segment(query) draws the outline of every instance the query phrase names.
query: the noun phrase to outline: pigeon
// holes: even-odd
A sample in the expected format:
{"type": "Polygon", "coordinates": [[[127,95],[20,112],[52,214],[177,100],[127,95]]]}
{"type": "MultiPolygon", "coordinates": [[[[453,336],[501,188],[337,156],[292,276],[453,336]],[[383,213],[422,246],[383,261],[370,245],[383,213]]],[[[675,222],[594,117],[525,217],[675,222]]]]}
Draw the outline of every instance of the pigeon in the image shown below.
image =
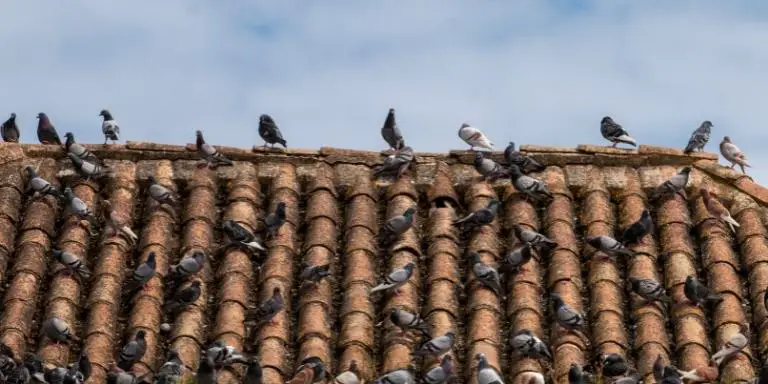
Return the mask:
{"type": "Polygon", "coordinates": [[[764,361],[758,375],[753,384],[768,384],[768,365],[764,361]]]}
{"type": "Polygon", "coordinates": [[[643,238],[651,232],[653,228],[653,222],[650,213],[647,209],[644,209],[639,219],[624,230],[620,239],[621,243],[625,246],[635,245],[641,242],[643,238]]]}
{"type": "Polygon", "coordinates": [[[197,384],[215,384],[217,379],[217,373],[213,364],[206,358],[202,358],[200,364],[196,377],[197,384]]]}
{"type": "Polygon", "coordinates": [[[684,380],[687,379],[689,383],[705,383],[716,382],[719,376],[719,370],[717,366],[713,363],[709,366],[700,367],[689,371],[683,371],[679,370],[680,379],[684,380]]]}
{"type": "Polygon", "coordinates": [[[13,370],[16,366],[16,363],[14,359],[14,352],[9,346],[4,343],[0,342],[0,373],[7,374],[13,370]]]}
{"type": "Polygon", "coordinates": [[[313,383],[324,382],[326,370],[324,364],[321,359],[315,356],[311,356],[302,360],[293,377],[293,378],[286,382],[286,384],[309,384],[313,383]]]}
{"type": "Polygon", "coordinates": [[[274,287],[273,289],[272,296],[258,307],[252,317],[257,321],[257,325],[260,325],[264,323],[269,324],[275,324],[274,317],[284,309],[284,301],[280,287],[274,287]]]}
{"type": "Polygon", "coordinates": [[[69,324],[64,320],[58,317],[50,317],[42,325],[41,332],[45,337],[53,341],[57,344],[61,343],[78,342],[79,340],[72,332],[69,324]]]}
{"type": "Polygon", "coordinates": [[[302,283],[302,291],[307,288],[311,287],[316,288],[321,280],[330,276],[330,264],[320,265],[310,265],[304,264],[299,278],[302,283]]]}
{"type": "Polygon", "coordinates": [[[37,116],[38,120],[37,135],[40,143],[46,145],[62,145],[60,138],[55,128],[51,123],[50,120],[46,114],[41,112],[37,116]]]}
{"type": "Polygon", "coordinates": [[[662,380],[664,376],[664,372],[666,365],[664,362],[664,357],[660,354],[658,354],[652,368],[654,379],[658,382],[662,380]]]}
{"type": "Polygon", "coordinates": [[[222,225],[222,229],[229,239],[231,243],[244,247],[252,252],[258,251],[263,253],[266,249],[257,238],[256,236],[243,226],[237,222],[232,220],[226,220],[222,225]]]}
{"type": "Polygon", "coordinates": [[[204,251],[196,250],[193,251],[191,256],[186,256],[179,261],[179,263],[170,267],[170,278],[173,280],[179,280],[195,274],[202,270],[204,266],[205,260],[207,257],[204,251]]]}
{"type": "Polygon", "coordinates": [[[544,375],[542,373],[538,372],[527,371],[520,374],[520,384],[545,384],[546,382],[544,375]]]}
{"type": "Polygon", "coordinates": [[[132,243],[136,243],[139,239],[138,235],[135,234],[128,224],[128,219],[121,216],[118,212],[114,210],[110,200],[103,200],[102,203],[103,214],[109,227],[108,233],[123,235],[132,243]]]}
{"type": "Polygon", "coordinates": [[[668,180],[664,181],[661,185],[659,185],[653,193],[653,198],[655,199],[668,194],[678,194],[685,199],[685,188],[688,182],[692,168],[690,167],[684,167],[674,176],[668,180]]]}
{"type": "Polygon", "coordinates": [[[711,215],[727,224],[731,230],[731,231],[736,232],[736,228],[741,226],[731,215],[729,211],[725,208],[723,204],[707,190],[702,188],[700,190],[706,209],[711,215]]]}
{"type": "Polygon", "coordinates": [[[622,126],[617,123],[609,116],[605,116],[601,121],[601,126],[600,128],[602,136],[607,140],[613,143],[612,147],[616,147],[618,143],[623,143],[638,147],[635,139],[630,136],[626,130],[624,130],[622,126]]]}
{"type": "Polygon", "coordinates": [[[55,259],[66,267],[65,272],[70,275],[74,273],[78,279],[85,280],[89,279],[91,276],[91,272],[84,264],[81,258],[69,252],[58,250],[60,249],[52,249],[52,253],[55,259]]]}
{"type": "Polygon", "coordinates": [[[605,377],[615,377],[623,375],[629,370],[629,366],[625,358],[620,355],[616,353],[609,353],[601,356],[602,374],[605,377]]]}
{"type": "Polygon", "coordinates": [[[389,318],[392,323],[401,330],[401,335],[411,330],[418,330],[424,337],[430,337],[429,332],[429,324],[416,314],[407,311],[398,307],[395,307],[391,310],[389,318]]]}
{"type": "Polygon", "coordinates": [[[564,328],[571,331],[576,330],[583,327],[585,320],[583,315],[575,310],[574,308],[564,302],[560,295],[556,293],[552,293],[551,296],[553,303],[554,311],[557,323],[564,328]]]}
{"type": "Polygon", "coordinates": [[[568,374],[568,378],[569,384],[586,384],[590,383],[590,375],[584,372],[581,366],[575,363],[572,363],[569,370],[568,374]]]}
{"type": "Polygon", "coordinates": [[[451,350],[455,342],[456,333],[452,331],[449,331],[442,335],[431,339],[422,344],[420,348],[413,353],[414,356],[441,356],[451,350]]]}
{"type": "Polygon", "coordinates": [[[509,142],[509,144],[505,150],[504,155],[509,165],[517,165],[524,173],[535,172],[542,172],[547,168],[530,157],[522,154],[515,149],[515,142],[509,142]]]}
{"type": "Polygon", "coordinates": [[[730,168],[734,168],[737,164],[741,169],[742,173],[746,174],[745,167],[751,167],[747,160],[746,154],[739,149],[731,140],[729,136],[725,136],[720,144],[720,151],[724,158],[730,162],[731,164],[730,168]]]}
{"type": "Polygon", "coordinates": [[[32,379],[31,364],[26,360],[21,364],[17,365],[8,375],[4,382],[4,383],[9,384],[29,384],[32,379]]]}
{"type": "Polygon", "coordinates": [[[533,258],[532,247],[529,243],[524,243],[524,244],[509,251],[502,260],[498,271],[505,274],[509,273],[516,274],[524,269],[521,267],[533,258]]]}
{"type": "Polygon", "coordinates": [[[133,339],[124,345],[117,360],[118,367],[124,370],[128,371],[134,363],[140,360],[145,354],[147,347],[147,343],[145,339],[146,333],[144,330],[139,330],[133,339]]]}
{"type": "Polygon", "coordinates": [[[243,364],[248,364],[248,360],[240,353],[236,351],[234,347],[227,345],[223,340],[215,340],[208,348],[205,352],[208,359],[214,363],[214,365],[217,369],[223,367],[228,367],[236,363],[243,364]]]}
{"type": "Polygon", "coordinates": [[[0,132],[2,135],[2,139],[6,142],[12,142],[17,143],[19,142],[20,132],[18,127],[16,123],[16,113],[11,113],[9,118],[0,126],[0,132]]]}
{"type": "Polygon", "coordinates": [[[529,329],[522,329],[511,336],[510,341],[513,351],[523,356],[539,359],[547,359],[551,361],[553,358],[548,346],[529,329]]]}
{"type": "Polygon", "coordinates": [[[663,368],[662,379],[657,384],[683,384],[683,379],[682,381],[681,375],[678,369],[671,365],[668,365],[663,368]]]}
{"type": "Polygon", "coordinates": [[[72,163],[76,171],[83,177],[87,180],[89,180],[92,178],[98,179],[107,175],[108,173],[108,167],[94,163],[87,160],[83,160],[73,153],[69,152],[68,156],[72,163]]]}
{"type": "Polygon", "coordinates": [[[141,264],[133,271],[131,279],[128,282],[128,291],[132,292],[139,289],[144,289],[146,285],[152,278],[155,274],[156,266],[156,252],[150,252],[145,262],[141,264]]]}
{"type": "MultiPolygon", "coordinates": [[[[249,360],[244,380],[244,384],[262,384],[263,376],[263,372],[262,367],[260,361],[254,357],[249,360]]],[[[352,382],[351,382],[348,384],[357,384],[352,382]]],[[[347,384],[346,382],[341,384],[347,384]]]]}
{"type": "Polygon", "coordinates": [[[133,372],[127,372],[113,363],[109,363],[109,370],[107,374],[107,384],[141,384],[147,382],[147,377],[151,374],[148,373],[139,377],[133,372]]]}
{"type": "Polygon", "coordinates": [[[461,126],[458,132],[459,137],[469,145],[471,151],[475,151],[475,147],[478,147],[490,150],[493,150],[493,143],[489,141],[485,134],[478,129],[473,127],[465,123],[461,125],[461,126]]]}
{"type": "Polygon", "coordinates": [[[114,143],[119,140],[120,128],[117,122],[108,110],[102,109],[100,112],[99,116],[103,117],[102,127],[102,131],[105,137],[105,146],[107,143],[109,139],[114,143]]]}
{"type": "Polygon", "coordinates": [[[512,183],[517,190],[534,199],[537,199],[546,197],[551,199],[553,196],[543,181],[537,179],[523,174],[519,167],[511,164],[509,170],[512,183]]]}
{"type": "Polygon", "coordinates": [[[260,136],[265,142],[265,149],[269,143],[273,148],[275,144],[279,144],[286,148],[287,148],[287,143],[284,139],[279,128],[276,124],[274,120],[270,115],[266,114],[262,114],[259,119],[258,131],[260,136]]]}
{"type": "Polygon", "coordinates": [[[182,372],[185,366],[176,350],[172,349],[168,352],[168,359],[161,365],[155,378],[155,384],[176,384],[180,383],[182,372]]]}
{"type": "Polygon", "coordinates": [[[710,139],[712,124],[710,121],[707,120],[702,122],[700,126],[693,132],[689,140],[687,145],[684,150],[684,154],[689,154],[695,152],[701,152],[704,148],[710,139]]]}
{"type": "Polygon", "coordinates": [[[740,331],[734,335],[711,357],[711,361],[718,366],[722,365],[725,361],[734,356],[749,345],[749,341],[746,335],[749,330],[748,324],[742,324],[740,331]]]}
{"type": "Polygon", "coordinates": [[[154,176],[148,176],[149,185],[148,192],[150,197],[155,201],[161,204],[166,204],[175,205],[178,201],[174,193],[169,189],[162,185],[158,183],[154,176]]]}
{"type": "Polygon", "coordinates": [[[667,296],[665,289],[662,285],[654,280],[648,279],[642,279],[634,277],[629,277],[632,292],[643,298],[648,302],[654,302],[659,301],[667,303],[673,303],[672,299],[667,296]]]}
{"type": "Polygon", "coordinates": [[[375,168],[372,174],[374,178],[382,176],[394,176],[397,180],[402,176],[409,167],[415,158],[413,150],[410,146],[405,146],[393,154],[386,157],[383,163],[375,168]]]}
{"type": "Polygon", "coordinates": [[[85,202],[76,196],[70,187],[66,187],[63,192],[64,197],[68,204],[67,208],[70,213],[75,215],[81,218],[88,218],[93,219],[92,213],[85,202]]]}
{"type": "Polygon", "coordinates": [[[382,229],[381,234],[383,241],[387,244],[389,244],[411,228],[414,222],[414,215],[417,208],[411,207],[404,211],[402,215],[398,215],[391,218],[387,221],[382,229]]]}
{"type": "Polygon", "coordinates": [[[274,237],[278,231],[286,221],[286,204],[283,202],[279,202],[276,207],[275,211],[267,216],[264,220],[265,224],[265,228],[267,232],[270,237],[274,237]]]}
{"type": "Polygon", "coordinates": [[[634,255],[634,252],[625,247],[624,245],[610,236],[602,235],[600,236],[586,237],[585,242],[594,248],[611,256],[615,256],[619,255],[628,257],[634,255]]]}
{"type": "Polygon", "coordinates": [[[395,115],[395,108],[390,108],[381,131],[381,135],[388,144],[392,150],[397,151],[401,150],[405,145],[405,141],[398,126],[396,122],[395,115]]]}
{"type": "Polygon", "coordinates": [[[476,171],[482,176],[484,181],[494,181],[504,177],[508,176],[508,171],[499,164],[490,158],[485,158],[482,152],[475,152],[474,166],[476,171]]]}
{"type": "Polygon", "coordinates": [[[55,367],[45,372],[44,377],[45,381],[49,384],[64,384],[65,380],[72,383],[77,383],[77,379],[72,377],[67,369],[63,367],[55,367]]]}
{"type": "Polygon", "coordinates": [[[102,162],[97,156],[80,144],[76,142],[74,134],[71,132],[65,132],[65,147],[68,153],[69,154],[73,154],[80,159],[93,162],[95,164],[102,164],[102,162]]]}
{"type": "Polygon", "coordinates": [[[636,370],[632,369],[629,370],[630,373],[624,376],[618,378],[612,383],[615,384],[639,384],[641,381],[642,377],[636,370]]]}
{"type": "Polygon", "coordinates": [[[50,195],[62,200],[65,196],[46,180],[39,176],[35,170],[30,166],[26,166],[25,170],[27,174],[27,184],[26,193],[33,192],[33,198],[34,198],[40,195],[50,195]]]}
{"type": "Polygon", "coordinates": [[[201,158],[202,163],[199,167],[203,167],[207,166],[210,170],[221,165],[231,166],[234,163],[228,158],[217,150],[214,146],[206,143],[203,136],[202,131],[198,130],[196,132],[196,149],[198,154],[201,158]]]}
{"type": "Polygon", "coordinates": [[[387,373],[373,381],[372,384],[415,384],[413,374],[409,370],[405,369],[398,369],[387,373]]]}
{"type": "Polygon", "coordinates": [[[175,315],[185,310],[190,305],[197,301],[201,294],[201,284],[200,280],[195,280],[189,285],[183,288],[179,288],[164,306],[164,312],[175,315]]]}
{"type": "Polygon", "coordinates": [[[90,377],[92,370],[90,359],[86,351],[81,351],[78,360],[68,366],[67,373],[67,379],[65,379],[65,383],[73,382],[77,382],[81,383],[85,381],[90,377]]]}
{"type": "Polygon", "coordinates": [[[711,292],[709,288],[703,284],[693,275],[689,275],[686,279],[684,286],[684,293],[687,299],[696,306],[699,307],[706,304],[718,304],[725,298],[722,294],[711,292]]]}
{"type": "Polygon", "coordinates": [[[425,373],[421,381],[421,384],[442,384],[447,383],[448,379],[451,377],[453,369],[453,360],[451,355],[445,355],[442,359],[440,365],[434,367],[425,373]]]}
{"type": "Polygon", "coordinates": [[[501,280],[498,271],[493,267],[488,265],[483,262],[479,253],[472,251],[471,250],[470,255],[472,259],[472,269],[477,281],[494,292],[497,296],[501,296],[502,292],[501,280]]]}
{"type": "Polygon", "coordinates": [[[498,208],[502,202],[493,198],[486,207],[477,210],[460,219],[453,222],[454,225],[462,225],[463,229],[471,230],[476,227],[491,224],[498,214],[498,208]]]}
{"type": "Polygon", "coordinates": [[[371,289],[370,293],[374,293],[379,291],[394,290],[394,295],[400,295],[399,289],[408,281],[412,274],[415,267],[414,262],[410,262],[401,268],[392,270],[385,278],[383,282],[371,289]]]}
{"type": "Polygon", "coordinates": [[[497,370],[488,363],[487,356],[483,353],[478,353],[474,356],[477,363],[476,379],[478,384],[505,384],[501,376],[497,370]]]}
{"type": "Polygon", "coordinates": [[[334,378],[333,384],[361,384],[360,373],[356,360],[352,360],[347,370],[341,373],[334,378]]]}
{"type": "Polygon", "coordinates": [[[541,248],[542,249],[551,249],[556,248],[558,244],[554,241],[539,233],[533,230],[529,230],[518,224],[514,224],[513,229],[516,236],[520,241],[524,243],[528,243],[532,246],[541,248]]]}

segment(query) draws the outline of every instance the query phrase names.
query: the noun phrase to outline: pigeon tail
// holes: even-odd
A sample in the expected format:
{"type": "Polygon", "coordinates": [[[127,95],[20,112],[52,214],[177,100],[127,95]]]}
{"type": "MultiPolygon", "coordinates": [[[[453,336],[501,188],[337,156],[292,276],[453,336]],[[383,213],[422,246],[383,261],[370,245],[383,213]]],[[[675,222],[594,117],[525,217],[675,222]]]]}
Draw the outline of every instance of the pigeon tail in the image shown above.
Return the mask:
{"type": "Polygon", "coordinates": [[[121,232],[123,233],[127,236],[134,242],[138,241],[139,237],[133,232],[131,228],[127,226],[124,226],[120,228],[121,232]]]}
{"type": "Polygon", "coordinates": [[[376,292],[386,290],[391,288],[395,286],[397,284],[381,284],[377,286],[373,288],[372,288],[370,292],[371,294],[376,292]]]}
{"type": "Polygon", "coordinates": [[[637,147],[637,143],[636,143],[635,139],[628,135],[622,135],[615,138],[615,141],[631,145],[634,147],[637,147]]]}
{"type": "Polygon", "coordinates": [[[246,246],[253,250],[259,251],[264,252],[262,251],[266,251],[266,248],[261,244],[257,241],[253,241],[248,243],[242,243],[246,246]]]}

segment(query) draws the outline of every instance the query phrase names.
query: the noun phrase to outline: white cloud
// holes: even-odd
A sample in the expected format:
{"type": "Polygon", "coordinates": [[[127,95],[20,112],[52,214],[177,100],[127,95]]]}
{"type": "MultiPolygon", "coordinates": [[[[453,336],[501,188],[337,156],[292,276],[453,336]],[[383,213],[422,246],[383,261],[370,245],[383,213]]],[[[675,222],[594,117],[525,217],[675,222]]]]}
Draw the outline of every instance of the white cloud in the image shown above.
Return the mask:
{"type": "Polygon", "coordinates": [[[192,142],[195,128],[203,128],[210,142],[238,146],[260,142],[255,128],[259,113],[268,112],[276,118],[291,147],[331,146],[378,150],[384,147],[378,131],[389,106],[395,107],[408,142],[419,151],[441,151],[465,147],[455,134],[463,120],[482,128],[501,147],[506,141],[567,146],[602,142],[598,132],[599,118],[610,113],[642,143],[682,147],[701,120],[710,119],[716,125],[708,149],[713,152],[726,133],[748,153],[755,167],[751,173],[768,183],[768,156],[759,150],[768,139],[762,123],[768,120],[768,111],[762,104],[768,58],[768,13],[765,5],[710,1],[587,1],[568,10],[543,1],[479,3],[434,0],[415,3],[333,1],[320,3],[253,5],[243,1],[104,2],[85,0],[60,3],[31,0],[5,4],[0,43],[0,111],[17,111],[26,142],[35,141],[35,113],[45,110],[61,132],[74,131],[81,141],[100,142],[98,110],[109,107],[121,123],[126,139],[181,143],[192,142]]]}

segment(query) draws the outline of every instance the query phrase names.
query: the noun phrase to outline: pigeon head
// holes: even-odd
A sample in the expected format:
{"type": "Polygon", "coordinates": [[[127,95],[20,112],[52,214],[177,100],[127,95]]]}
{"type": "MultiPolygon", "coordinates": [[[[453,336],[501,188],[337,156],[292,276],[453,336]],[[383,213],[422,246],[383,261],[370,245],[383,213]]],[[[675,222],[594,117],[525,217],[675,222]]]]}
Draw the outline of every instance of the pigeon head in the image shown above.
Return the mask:
{"type": "Polygon", "coordinates": [[[276,286],[276,287],[273,288],[273,296],[281,296],[281,288],[276,286]]]}
{"type": "Polygon", "coordinates": [[[111,113],[106,109],[102,109],[98,115],[104,118],[104,120],[113,120],[111,113]]]}
{"type": "Polygon", "coordinates": [[[74,142],[74,134],[71,132],[66,132],[65,135],[64,135],[68,142],[69,141],[74,142]]]}
{"type": "Polygon", "coordinates": [[[484,156],[482,152],[477,151],[476,153],[475,151],[475,160],[474,158],[475,164],[477,164],[481,163],[484,158],[484,156]]]}
{"type": "Polygon", "coordinates": [[[606,116],[602,118],[601,123],[602,124],[609,124],[614,122],[612,118],[610,116],[606,116]]]}
{"type": "Polygon", "coordinates": [[[502,203],[498,200],[494,199],[488,203],[488,206],[489,208],[500,205],[502,203]]]}
{"type": "Polygon", "coordinates": [[[461,126],[461,128],[465,128],[470,127],[470,125],[466,123],[463,123],[461,126]]]}
{"type": "Polygon", "coordinates": [[[646,218],[647,220],[650,215],[650,212],[646,209],[645,211],[644,209],[641,215],[641,218],[645,220],[646,218]]]}
{"type": "Polygon", "coordinates": [[[601,242],[601,241],[600,237],[596,236],[592,236],[594,237],[587,237],[584,239],[586,243],[595,248],[600,248],[601,242]]]}
{"type": "Polygon", "coordinates": [[[38,113],[36,117],[41,120],[47,118],[46,114],[42,112],[41,112],[39,113],[38,113]]]}
{"type": "Polygon", "coordinates": [[[12,121],[14,121],[16,118],[16,113],[11,113],[10,116],[9,120],[12,121]]]}
{"type": "Polygon", "coordinates": [[[403,214],[406,218],[412,218],[416,211],[416,208],[412,207],[408,208],[403,214]]]}
{"type": "Polygon", "coordinates": [[[552,293],[550,296],[556,308],[563,305],[565,303],[564,302],[561,296],[557,293],[552,293]]]}
{"type": "Polygon", "coordinates": [[[456,333],[453,331],[449,331],[445,333],[445,336],[453,340],[456,336],[456,333]]]}
{"type": "Polygon", "coordinates": [[[31,166],[27,166],[24,168],[29,178],[33,178],[37,176],[36,172],[31,166]]]}
{"type": "Polygon", "coordinates": [[[581,366],[575,363],[572,363],[570,367],[568,375],[570,383],[571,382],[582,382],[583,371],[581,366]]]}
{"type": "Polygon", "coordinates": [[[484,353],[480,352],[475,355],[475,359],[477,363],[477,368],[482,369],[488,367],[488,364],[487,357],[484,353]]]}
{"type": "Polygon", "coordinates": [[[511,141],[510,141],[508,145],[508,148],[510,148],[510,150],[514,151],[515,147],[515,143],[511,141]]]}
{"type": "Polygon", "coordinates": [[[714,126],[713,125],[710,120],[705,120],[707,121],[702,122],[701,127],[707,129],[708,129],[714,126]]]}
{"type": "Polygon", "coordinates": [[[203,134],[201,130],[196,130],[196,142],[197,146],[199,146],[205,143],[203,136],[203,134]]]}
{"type": "Polygon", "coordinates": [[[391,114],[395,113],[395,109],[393,108],[389,108],[388,113],[391,114]]]}
{"type": "Polygon", "coordinates": [[[151,251],[147,259],[146,264],[150,265],[151,266],[155,266],[156,264],[156,253],[151,251]]]}
{"type": "Polygon", "coordinates": [[[514,165],[516,164],[511,164],[509,167],[509,172],[512,177],[516,178],[522,176],[523,174],[519,167],[520,166],[514,165]]]}
{"type": "Polygon", "coordinates": [[[281,217],[285,217],[285,214],[286,206],[285,202],[279,202],[276,208],[276,214],[281,217]]]}
{"type": "Polygon", "coordinates": [[[151,185],[157,184],[157,181],[154,176],[150,175],[149,177],[148,175],[148,180],[151,185]]]}
{"type": "Polygon", "coordinates": [[[685,167],[681,169],[680,173],[687,174],[689,174],[692,170],[692,168],[690,167],[685,167]]]}
{"type": "Polygon", "coordinates": [[[194,289],[196,289],[200,288],[201,282],[200,280],[195,280],[191,283],[190,287],[194,289]]]}
{"type": "Polygon", "coordinates": [[[482,262],[481,257],[479,253],[474,251],[470,251],[470,255],[472,260],[472,263],[475,264],[482,262]]]}
{"type": "Polygon", "coordinates": [[[731,143],[731,140],[729,136],[725,136],[723,139],[723,142],[726,143],[731,143]]]}
{"type": "Polygon", "coordinates": [[[357,375],[359,374],[359,368],[356,360],[352,360],[348,369],[348,371],[350,371],[357,375]]]}
{"type": "Polygon", "coordinates": [[[63,192],[66,197],[70,199],[74,197],[74,194],[71,188],[71,187],[68,186],[64,188],[63,192]]]}
{"type": "Polygon", "coordinates": [[[641,280],[635,277],[629,277],[629,281],[632,286],[635,287],[639,284],[641,280]]]}
{"type": "Polygon", "coordinates": [[[602,355],[600,359],[602,364],[611,364],[620,363],[624,361],[624,359],[619,355],[615,353],[610,353],[602,355]]]}
{"type": "Polygon", "coordinates": [[[413,262],[409,262],[402,268],[404,269],[410,273],[414,268],[415,267],[415,263],[413,262]]]}
{"type": "Polygon", "coordinates": [[[139,330],[136,335],[135,338],[138,340],[143,340],[145,338],[146,334],[147,333],[143,330],[139,330]]]}
{"type": "Polygon", "coordinates": [[[696,279],[695,278],[693,275],[688,275],[690,276],[687,276],[685,284],[689,285],[694,283],[696,279]]]}

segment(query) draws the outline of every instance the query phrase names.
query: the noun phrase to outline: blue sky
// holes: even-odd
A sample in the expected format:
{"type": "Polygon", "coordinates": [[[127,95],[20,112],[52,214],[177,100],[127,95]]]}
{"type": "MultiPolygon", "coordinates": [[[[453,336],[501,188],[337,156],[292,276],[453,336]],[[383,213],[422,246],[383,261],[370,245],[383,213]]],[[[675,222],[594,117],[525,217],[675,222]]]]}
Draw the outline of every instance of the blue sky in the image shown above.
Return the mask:
{"type": "Polygon", "coordinates": [[[713,151],[726,133],[748,154],[757,180],[768,184],[768,154],[759,150],[768,140],[768,112],[764,99],[768,77],[768,4],[752,1],[623,1],[619,0],[472,2],[426,0],[418,2],[366,2],[352,1],[296,2],[182,0],[117,2],[90,0],[59,2],[30,0],[9,2],[3,6],[4,21],[0,27],[0,49],[4,57],[0,65],[0,114],[17,112],[24,142],[35,142],[35,113],[46,111],[61,134],[71,130],[82,142],[101,142],[99,110],[108,107],[122,126],[124,139],[182,144],[194,141],[194,129],[203,129],[210,143],[245,147],[261,143],[255,130],[259,113],[269,113],[276,119],[291,147],[330,146],[377,150],[385,147],[378,131],[389,107],[397,108],[399,123],[410,145],[419,151],[443,151],[465,147],[455,133],[463,121],[481,128],[499,147],[508,141],[561,146],[600,142],[599,119],[610,114],[641,143],[681,147],[701,121],[709,118],[715,125],[708,150],[713,151]]]}

